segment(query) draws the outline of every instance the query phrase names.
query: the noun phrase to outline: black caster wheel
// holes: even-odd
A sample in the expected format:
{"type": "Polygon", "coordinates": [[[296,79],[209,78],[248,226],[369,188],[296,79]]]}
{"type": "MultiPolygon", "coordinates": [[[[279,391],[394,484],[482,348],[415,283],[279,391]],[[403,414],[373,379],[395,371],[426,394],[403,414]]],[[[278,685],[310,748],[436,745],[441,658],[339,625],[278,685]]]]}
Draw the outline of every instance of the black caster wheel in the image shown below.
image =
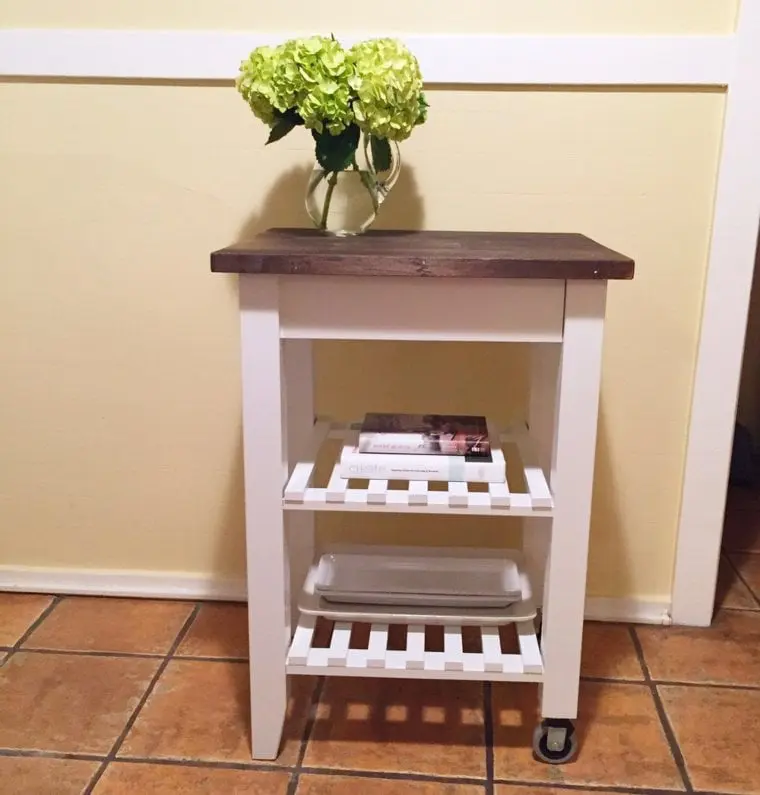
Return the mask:
{"type": "Polygon", "coordinates": [[[537,726],[533,735],[533,753],[537,760],[549,764],[557,765],[567,763],[575,757],[578,751],[578,743],[573,723],[569,720],[557,720],[547,719],[537,726]]]}

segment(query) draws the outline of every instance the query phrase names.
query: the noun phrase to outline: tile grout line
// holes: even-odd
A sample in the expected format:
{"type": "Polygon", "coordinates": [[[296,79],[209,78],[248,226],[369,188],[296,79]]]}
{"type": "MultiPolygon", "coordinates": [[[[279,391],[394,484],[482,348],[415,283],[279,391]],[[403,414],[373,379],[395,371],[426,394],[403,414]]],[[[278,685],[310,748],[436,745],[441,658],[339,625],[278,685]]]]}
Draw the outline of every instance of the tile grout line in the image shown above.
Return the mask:
{"type": "Polygon", "coordinates": [[[369,779],[377,779],[393,781],[408,781],[426,783],[483,786],[485,782],[483,778],[447,776],[439,776],[408,772],[380,771],[332,768],[308,767],[302,767],[300,773],[310,775],[327,775],[335,777],[349,777],[369,779]]]}
{"type": "Polygon", "coordinates": [[[31,624],[23,634],[19,637],[14,645],[7,651],[7,656],[3,662],[3,665],[7,664],[18,650],[23,652],[22,645],[31,635],[45,620],[54,610],[62,600],[61,595],[52,595],[52,600],[50,603],[31,624]]]}
{"type": "MultiPolygon", "coordinates": [[[[723,556],[739,580],[749,592],[757,607],[760,608],[760,598],[746,580],[739,569],[730,558],[729,554],[724,554],[723,556]]],[[[732,553],[736,555],[741,553],[732,553]]]]}
{"type": "Polygon", "coordinates": [[[85,753],[36,750],[8,748],[0,748],[0,757],[44,758],[83,761],[94,761],[101,762],[106,758],[102,755],[85,753]]]}
{"type": "Polygon", "coordinates": [[[318,709],[322,696],[326,681],[324,676],[320,676],[317,680],[312,692],[307,719],[305,723],[300,742],[299,752],[294,766],[291,775],[287,790],[285,795],[296,795],[300,780],[300,775],[307,748],[315,724],[318,709]]]}
{"type": "MultiPolygon", "coordinates": [[[[542,790],[559,790],[565,793],[581,792],[585,793],[589,792],[610,793],[620,793],[620,795],[683,795],[683,790],[664,789],[647,787],[629,787],[618,785],[607,785],[540,781],[532,781],[528,782],[518,779],[497,778],[495,783],[513,786],[528,787],[536,790],[536,795],[540,795],[542,790]]],[[[700,790],[698,795],[725,795],[725,793],[720,793],[700,790]]]]}
{"type": "Polygon", "coordinates": [[[88,657],[106,657],[126,659],[148,659],[163,660],[166,655],[158,653],[140,653],[136,652],[89,650],[57,649],[47,648],[25,647],[19,650],[25,653],[47,655],[68,655],[88,657]]]}
{"type": "MultiPolygon", "coordinates": [[[[713,689],[718,688],[738,690],[756,691],[760,690],[760,684],[756,685],[752,685],[706,681],[698,682],[682,680],[667,680],[650,678],[651,684],[659,686],[673,686],[686,687],[696,689],[713,689]]],[[[604,684],[619,684],[645,686],[649,685],[648,680],[638,679],[626,679],[622,678],[612,679],[602,677],[582,676],[581,681],[604,684]]]]}
{"type": "Polygon", "coordinates": [[[645,677],[645,681],[650,690],[659,719],[673,758],[687,792],[693,792],[694,788],[690,779],[683,754],[679,745],[658,690],[657,685],[652,678],[649,669],[640,640],[633,625],[628,625],[629,633],[645,677]]]}
{"type": "Polygon", "coordinates": [[[492,700],[492,683],[487,681],[483,683],[483,705],[484,727],[484,743],[486,775],[485,790],[485,795],[494,795],[494,734],[492,700]]]}
{"type": "Polygon", "coordinates": [[[115,759],[118,752],[137,719],[140,713],[172,659],[174,654],[194,622],[201,608],[201,603],[197,601],[183,624],[169,650],[158,667],[142,696],[113,745],[111,749],[81,795],[90,795],[102,777],[110,762],[115,759]]]}

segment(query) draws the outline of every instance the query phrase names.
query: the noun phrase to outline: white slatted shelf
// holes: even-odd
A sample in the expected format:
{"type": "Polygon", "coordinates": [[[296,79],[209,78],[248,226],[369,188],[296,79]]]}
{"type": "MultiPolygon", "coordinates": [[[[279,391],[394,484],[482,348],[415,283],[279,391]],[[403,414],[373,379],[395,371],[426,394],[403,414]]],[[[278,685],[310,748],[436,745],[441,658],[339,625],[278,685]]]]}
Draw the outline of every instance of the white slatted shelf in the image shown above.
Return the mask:
{"type": "Polygon", "coordinates": [[[466,651],[462,625],[448,625],[444,627],[443,650],[431,651],[425,649],[425,627],[421,625],[408,625],[406,649],[389,648],[389,628],[387,624],[371,624],[366,648],[350,648],[352,624],[348,622],[336,622],[328,647],[314,647],[316,621],[310,616],[301,616],[287,658],[287,673],[297,675],[364,676],[382,678],[400,678],[508,681],[530,681],[539,682],[543,680],[543,663],[533,620],[516,623],[519,652],[503,653],[497,627],[480,627],[481,652],[466,651]]]}
{"type": "MultiPolygon", "coordinates": [[[[544,472],[539,465],[527,428],[521,424],[503,432],[489,419],[488,424],[490,438],[514,444],[527,490],[513,493],[507,483],[479,485],[457,482],[448,483],[446,490],[435,489],[428,481],[401,481],[403,488],[391,488],[387,480],[369,480],[365,488],[352,487],[351,481],[340,477],[339,460],[334,463],[326,488],[312,485],[318,452],[326,438],[341,440],[345,444],[357,438],[358,423],[339,423],[321,420],[315,425],[310,460],[297,463],[284,490],[283,503],[286,510],[369,511],[373,512],[467,514],[499,516],[552,516],[553,497],[544,472]]],[[[494,447],[494,460],[505,459],[500,447],[494,447]]]]}

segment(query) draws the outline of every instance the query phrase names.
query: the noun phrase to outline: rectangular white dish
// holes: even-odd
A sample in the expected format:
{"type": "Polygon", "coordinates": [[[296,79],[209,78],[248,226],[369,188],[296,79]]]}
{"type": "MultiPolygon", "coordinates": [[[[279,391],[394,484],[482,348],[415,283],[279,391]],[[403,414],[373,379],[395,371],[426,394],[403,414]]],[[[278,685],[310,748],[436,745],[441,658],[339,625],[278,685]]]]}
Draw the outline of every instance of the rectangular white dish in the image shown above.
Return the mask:
{"type": "Polygon", "coordinates": [[[355,551],[327,552],[319,561],[315,582],[315,593],[326,600],[351,603],[432,605],[456,607],[460,606],[505,607],[521,598],[521,587],[517,567],[513,560],[492,557],[466,558],[456,557],[453,551],[409,550],[403,547],[382,549],[368,552],[366,547],[355,551]]]}

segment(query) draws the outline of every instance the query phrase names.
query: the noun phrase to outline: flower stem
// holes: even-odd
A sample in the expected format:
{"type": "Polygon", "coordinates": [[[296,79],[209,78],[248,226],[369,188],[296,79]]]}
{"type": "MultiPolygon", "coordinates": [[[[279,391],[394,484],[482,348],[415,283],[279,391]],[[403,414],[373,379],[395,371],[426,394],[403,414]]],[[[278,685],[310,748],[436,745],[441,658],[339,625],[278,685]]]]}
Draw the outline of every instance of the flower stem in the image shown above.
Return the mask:
{"type": "Polygon", "coordinates": [[[379,204],[377,198],[376,189],[377,181],[371,177],[369,173],[360,169],[354,156],[353,163],[354,170],[358,172],[362,183],[370,196],[375,213],[379,210],[379,204]]]}
{"type": "Polygon", "coordinates": [[[337,172],[331,172],[327,180],[328,185],[324,202],[322,215],[319,228],[326,231],[329,212],[332,196],[337,183],[338,176],[337,172]]]}

